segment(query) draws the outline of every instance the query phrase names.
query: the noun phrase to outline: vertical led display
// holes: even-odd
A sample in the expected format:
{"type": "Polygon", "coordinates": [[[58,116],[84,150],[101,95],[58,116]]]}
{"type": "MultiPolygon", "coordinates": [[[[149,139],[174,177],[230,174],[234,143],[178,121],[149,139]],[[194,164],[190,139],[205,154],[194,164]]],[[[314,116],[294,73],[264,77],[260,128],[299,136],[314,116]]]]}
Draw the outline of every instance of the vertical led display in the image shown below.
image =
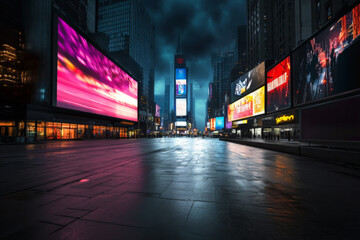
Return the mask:
{"type": "Polygon", "coordinates": [[[344,51],[350,47],[359,36],[360,30],[360,5],[357,5],[356,7],[327,28],[320,32],[313,38],[309,40],[295,51],[293,55],[293,71],[295,94],[294,99],[295,105],[303,104],[355,89],[359,88],[360,84],[358,80],[359,70],[358,63],[358,54],[354,53],[359,50],[359,44],[349,52],[344,51]]]}
{"type": "Polygon", "coordinates": [[[212,118],[211,120],[210,118],[210,130],[213,131],[217,128],[215,127],[216,125],[216,118],[212,118]]]}
{"type": "Polygon", "coordinates": [[[187,107],[186,98],[177,98],[176,101],[176,116],[186,116],[187,114],[187,107]]]}
{"type": "Polygon", "coordinates": [[[138,93],[138,83],[131,77],[88,42],[72,28],[58,17],[58,41],[57,64],[57,107],[65,108],[129,120],[133,121],[137,121],[138,93]]]}
{"type": "Polygon", "coordinates": [[[218,130],[222,130],[224,127],[224,117],[216,117],[215,124],[215,129],[218,130]]]}
{"type": "Polygon", "coordinates": [[[160,108],[161,110],[160,106],[156,104],[155,118],[156,117],[160,117],[160,108]]]}
{"type": "Polygon", "coordinates": [[[233,121],[241,119],[258,115],[265,113],[265,85],[257,90],[249,94],[233,103],[229,105],[228,106],[228,121],[233,121]]]}
{"type": "Polygon", "coordinates": [[[175,78],[176,84],[176,96],[186,96],[186,78],[187,80],[186,72],[186,68],[177,68],[175,72],[175,74],[176,80],[175,78]]]}
{"type": "Polygon", "coordinates": [[[291,104],[291,99],[290,76],[290,56],[289,56],[267,72],[267,112],[272,112],[277,111],[283,109],[289,108],[291,104]]]}

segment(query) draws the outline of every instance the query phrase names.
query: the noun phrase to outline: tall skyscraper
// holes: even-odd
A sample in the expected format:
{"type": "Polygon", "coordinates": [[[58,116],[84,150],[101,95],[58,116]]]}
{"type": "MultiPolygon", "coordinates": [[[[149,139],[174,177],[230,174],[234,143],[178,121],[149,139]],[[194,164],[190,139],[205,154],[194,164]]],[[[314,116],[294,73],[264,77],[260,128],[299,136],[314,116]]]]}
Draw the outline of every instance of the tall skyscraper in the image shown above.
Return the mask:
{"type": "Polygon", "coordinates": [[[273,17],[272,6],[272,0],[247,0],[248,34],[247,33],[248,40],[248,64],[250,69],[255,66],[259,63],[266,59],[273,59],[273,37],[272,21],[273,17]]]}
{"type": "Polygon", "coordinates": [[[154,100],[154,44],[155,28],[148,14],[140,0],[98,0],[97,7],[97,33],[105,33],[109,38],[108,46],[104,46],[119,63],[128,69],[139,83],[139,92],[140,98],[139,109],[140,117],[148,126],[142,125],[143,132],[152,126],[148,121],[149,117],[153,116],[155,111],[154,100]]]}
{"type": "Polygon", "coordinates": [[[171,121],[170,114],[170,81],[169,77],[166,82],[165,84],[165,88],[164,105],[164,118],[163,123],[164,121],[164,127],[167,132],[169,130],[167,125],[169,125],[171,121]]]}
{"type": "Polygon", "coordinates": [[[189,103],[188,100],[189,82],[188,75],[189,77],[188,69],[186,64],[186,60],[182,52],[180,40],[180,36],[179,34],[178,45],[174,59],[174,99],[175,119],[175,123],[176,129],[179,133],[188,130],[189,117],[188,112],[188,107],[189,103]]]}
{"type": "Polygon", "coordinates": [[[28,75],[24,68],[24,43],[23,30],[20,23],[21,6],[19,1],[9,0],[0,0],[0,78],[0,109],[2,104],[17,103],[21,103],[25,101],[24,93],[28,75]]]}
{"type": "Polygon", "coordinates": [[[189,100],[190,104],[190,113],[191,117],[190,121],[192,125],[192,129],[196,128],[196,116],[195,103],[194,86],[192,82],[190,85],[190,96],[189,100]]]}
{"type": "Polygon", "coordinates": [[[224,103],[225,105],[225,98],[224,100],[225,93],[229,91],[231,78],[231,71],[234,65],[235,61],[235,56],[234,51],[229,51],[221,52],[223,51],[219,51],[211,53],[211,61],[213,77],[212,90],[212,96],[210,100],[211,109],[211,113],[209,117],[212,118],[218,116],[224,116],[225,112],[224,103]]]}

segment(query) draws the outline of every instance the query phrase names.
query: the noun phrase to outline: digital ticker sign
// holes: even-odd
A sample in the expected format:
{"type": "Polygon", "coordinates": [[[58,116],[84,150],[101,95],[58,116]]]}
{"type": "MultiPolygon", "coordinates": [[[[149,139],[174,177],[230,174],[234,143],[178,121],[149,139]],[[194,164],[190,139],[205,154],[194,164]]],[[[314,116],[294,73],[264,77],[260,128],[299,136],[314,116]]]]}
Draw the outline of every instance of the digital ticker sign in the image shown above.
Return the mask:
{"type": "Polygon", "coordinates": [[[293,76],[295,93],[294,100],[295,105],[299,105],[343,93],[360,87],[360,81],[357,80],[360,73],[358,65],[359,49],[359,41],[353,41],[359,38],[360,32],[360,5],[358,5],[330,26],[321,31],[312,38],[307,41],[294,51],[293,56],[293,76]]]}
{"type": "Polygon", "coordinates": [[[78,33],[66,23],[62,19],[58,18],[58,41],[57,64],[57,101],[56,106],[58,107],[81,111],[134,121],[138,120],[137,110],[138,108],[138,83],[130,76],[99,51],[78,33]]]}
{"type": "Polygon", "coordinates": [[[272,112],[288,108],[291,106],[291,98],[290,75],[290,56],[282,61],[267,72],[267,112],[272,112]]]}
{"type": "Polygon", "coordinates": [[[265,85],[257,90],[249,94],[233,103],[229,105],[228,106],[228,121],[233,121],[241,119],[258,115],[265,113],[265,85]]]}

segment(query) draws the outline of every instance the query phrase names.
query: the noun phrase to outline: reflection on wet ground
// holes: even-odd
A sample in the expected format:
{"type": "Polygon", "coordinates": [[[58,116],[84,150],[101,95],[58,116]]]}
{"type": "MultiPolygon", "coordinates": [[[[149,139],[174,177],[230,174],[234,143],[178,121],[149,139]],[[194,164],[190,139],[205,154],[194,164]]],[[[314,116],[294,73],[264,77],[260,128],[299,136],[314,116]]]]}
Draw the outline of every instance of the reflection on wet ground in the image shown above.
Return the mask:
{"type": "Polygon", "coordinates": [[[0,239],[187,239],[356,239],[360,234],[360,170],[329,164],[306,158],[219,141],[215,139],[164,138],[155,139],[52,142],[34,145],[18,145],[0,146],[0,199],[1,223],[0,239]]]}

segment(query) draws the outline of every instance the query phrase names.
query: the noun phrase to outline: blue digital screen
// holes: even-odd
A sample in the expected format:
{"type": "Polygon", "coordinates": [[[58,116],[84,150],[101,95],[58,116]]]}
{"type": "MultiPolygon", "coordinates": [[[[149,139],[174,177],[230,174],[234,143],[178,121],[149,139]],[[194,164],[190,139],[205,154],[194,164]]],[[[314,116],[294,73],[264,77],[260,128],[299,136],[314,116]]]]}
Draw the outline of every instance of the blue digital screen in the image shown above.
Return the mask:
{"type": "Polygon", "coordinates": [[[224,117],[216,117],[216,121],[215,126],[216,130],[220,130],[224,128],[224,117]]]}
{"type": "Polygon", "coordinates": [[[176,72],[175,75],[176,79],[184,79],[188,78],[186,76],[186,68],[176,68],[176,72]]]}

